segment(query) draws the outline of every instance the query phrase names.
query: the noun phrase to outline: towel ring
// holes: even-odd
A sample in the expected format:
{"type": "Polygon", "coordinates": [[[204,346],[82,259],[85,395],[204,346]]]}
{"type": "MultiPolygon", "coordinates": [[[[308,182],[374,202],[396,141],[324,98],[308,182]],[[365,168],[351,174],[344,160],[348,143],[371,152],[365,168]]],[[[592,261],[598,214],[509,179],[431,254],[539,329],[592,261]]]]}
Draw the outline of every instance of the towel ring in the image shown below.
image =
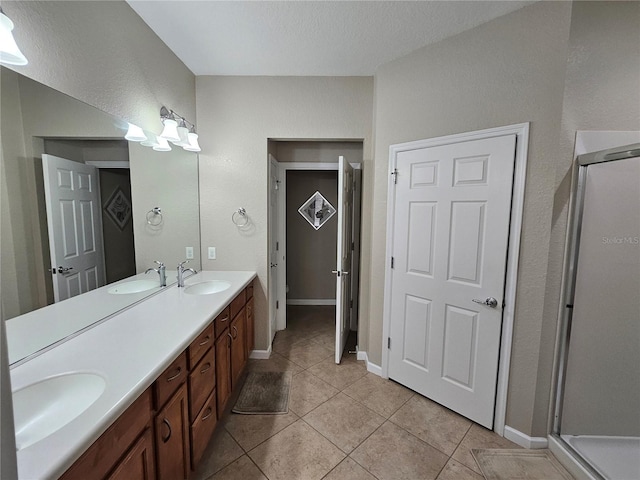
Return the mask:
{"type": "Polygon", "coordinates": [[[159,226],[163,221],[162,211],[160,207],[155,207],[148,211],[146,215],[146,220],[149,225],[154,226],[159,226]]]}
{"type": "Polygon", "coordinates": [[[249,221],[249,219],[244,208],[241,207],[236,211],[232,214],[232,222],[238,227],[243,227],[247,225],[249,221]]]}

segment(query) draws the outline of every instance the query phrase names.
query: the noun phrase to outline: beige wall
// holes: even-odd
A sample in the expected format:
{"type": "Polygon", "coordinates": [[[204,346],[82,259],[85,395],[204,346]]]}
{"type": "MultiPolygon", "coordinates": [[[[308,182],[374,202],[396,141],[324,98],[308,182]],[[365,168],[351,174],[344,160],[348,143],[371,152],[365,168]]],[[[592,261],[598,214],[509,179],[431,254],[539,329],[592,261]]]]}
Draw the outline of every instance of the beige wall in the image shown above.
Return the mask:
{"type": "Polygon", "coordinates": [[[337,214],[333,215],[320,229],[316,230],[299,214],[298,209],[311,196],[318,190],[335,209],[338,195],[337,184],[338,178],[337,171],[288,171],[286,178],[287,266],[287,284],[289,288],[287,299],[336,299],[336,284],[335,275],[331,272],[335,267],[335,260],[337,252],[337,214]]]}
{"type": "Polygon", "coordinates": [[[202,247],[204,253],[209,245],[217,247],[217,260],[207,260],[203,254],[203,268],[208,269],[231,270],[254,269],[259,273],[256,288],[256,349],[268,349],[268,320],[266,295],[268,258],[267,253],[267,159],[268,139],[364,139],[364,174],[366,179],[371,165],[371,129],[373,90],[373,80],[369,77],[197,77],[197,102],[199,131],[202,136],[200,160],[200,183],[202,247]],[[240,230],[231,223],[231,214],[241,206],[245,208],[251,220],[251,228],[240,230]]]}
{"type": "Polygon", "coordinates": [[[363,156],[363,146],[361,141],[357,142],[302,142],[290,141],[288,142],[275,142],[275,148],[272,154],[279,162],[290,163],[288,162],[314,163],[338,163],[338,156],[344,156],[347,161],[351,163],[361,163],[363,156]]]}
{"type": "Polygon", "coordinates": [[[565,2],[540,2],[382,66],[376,74],[375,170],[371,270],[369,358],[375,363],[381,364],[383,290],[389,145],[401,142],[524,122],[531,122],[525,202],[507,415],[507,424],[527,434],[543,434],[539,430],[533,431],[532,421],[537,378],[545,287],[546,259],[548,255],[555,174],[562,105],[571,5],[565,2]]]}

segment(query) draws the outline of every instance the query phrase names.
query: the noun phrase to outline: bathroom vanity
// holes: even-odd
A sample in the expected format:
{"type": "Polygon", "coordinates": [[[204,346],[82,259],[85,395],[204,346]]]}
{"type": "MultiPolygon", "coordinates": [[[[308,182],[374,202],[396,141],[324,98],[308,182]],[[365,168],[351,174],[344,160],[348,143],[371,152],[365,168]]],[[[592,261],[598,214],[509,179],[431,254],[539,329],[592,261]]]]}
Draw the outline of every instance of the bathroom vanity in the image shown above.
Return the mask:
{"type": "Polygon", "coordinates": [[[246,363],[253,346],[253,281],[256,272],[202,272],[187,279],[183,289],[174,285],[71,339],[14,368],[11,372],[13,395],[44,387],[44,403],[56,402],[57,388],[46,391],[48,385],[64,380],[72,391],[82,392],[60,401],[64,409],[55,417],[66,418],[56,427],[29,422],[30,408],[48,411],[49,405],[20,406],[16,415],[17,454],[19,478],[108,479],[149,479],[170,480],[187,477],[196,467],[232,394],[239,386],[246,363]]]}

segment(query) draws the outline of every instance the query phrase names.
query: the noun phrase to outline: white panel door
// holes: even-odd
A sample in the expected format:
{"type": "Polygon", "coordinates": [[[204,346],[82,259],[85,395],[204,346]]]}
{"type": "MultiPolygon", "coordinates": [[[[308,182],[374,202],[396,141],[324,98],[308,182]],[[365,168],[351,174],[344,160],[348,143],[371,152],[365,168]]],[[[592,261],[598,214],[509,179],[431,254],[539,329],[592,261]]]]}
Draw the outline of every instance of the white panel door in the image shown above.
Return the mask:
{"type": "Polygon", "coordinates": [[[492,428],[499,353],[515,150],[515,134],[498,137],[400,152],[396,156],[396,179],[393,233],[393,264],[391,284],[391,312],[389,346],[389,377],[488,428],[492,428]]]}
{"type": "Polygon", "coordinates": [[[336,337],[335,362],[339,365],[350,329],[351,297],[351,282],[350,275],[352,267],[353,198],[354,192],[354,182],[353,169],[343,156],[339,156],[338,183],[338,204],[337,209],[338,215],[337,254],[336,269],[332,272],[336,274],[336,337]]]}
{"type": "Polygon", "coordinates": [[[44,186],[50,249],[51,267],[53,277],[54,297],[55,303],[105,285],[105,273],[101,216],[97,169],[92,166],[45,154],[42,156],[43,164],[44,186]]]}
{"type": "Polygon", "coordinates": [[[279,304],[278,306],[278,272],[279,248],[280,244],[278,236],[279,228],[278,216],[279,212],[278,192],[279,188],[279,164],[273,156],[269,155],[269,240],[270,260],[269,279],[269,303],[270,345],[276,333],[276,322],[279,304]]]}

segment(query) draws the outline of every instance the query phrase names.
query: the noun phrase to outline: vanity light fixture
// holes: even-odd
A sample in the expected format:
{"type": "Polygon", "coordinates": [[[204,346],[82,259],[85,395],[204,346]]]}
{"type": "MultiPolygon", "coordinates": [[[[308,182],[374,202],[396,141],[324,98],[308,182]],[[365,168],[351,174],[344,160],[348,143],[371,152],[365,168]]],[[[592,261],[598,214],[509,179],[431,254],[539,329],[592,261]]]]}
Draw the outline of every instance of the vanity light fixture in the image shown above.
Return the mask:
{"type": "Polygon", "coordinates": [[[28,64],[28,60],[20,50],[16,43],[12,33],[14,26],[13,22],[5,15],[1,7],[0,8],[0,63],[22,66],[28,64]]]}
{"type": "Polygon", "coordinates": [[[159,143],[155,134],[151,133],[146,140],[140,142],[140,145],[150,147],[154,147],[159,145],[159,143]]]}
{"type": "Polygon", "coordinates": [[[181,119],[177,128],[177,129],[180,140],[177,142],[172,142],[176,145],[185,148],[189,145],[189,140],[188,136],[189,130],[184,119],[181,119]]]}
{"type": "Polygon", "coordinates": [[[159,137],[161,137],[172,142],[179,142],[180,140],[179,134],[177,128],[178,124],[174,112],[168,110],[164,107],[162,107],[160,113],[162,122],[164,126],[163,130],[159,137]]]}
{"type": "Polygon", "coordinates": [[[188,143],[187,145],[183,145],[184,150],[190,151],[193,152],[199,152],[202,150],[201,149],[198,142],[198,134],[196,133],[194,128],[192,128],[190,132],[188,134],[188,143]]]}
{"type": "Polygon", "coordinates": [[[163,106],[160,111],[160,116],[164,125],[164,129],[160,137],[164,138],[181,147],[186,151],[197,152],[201,151],[198,141],[198,135],[195,130],[195,125],[187,120],[183,117],[172,110],[170,110],[163,106]]]}
{"type": "Polygon", "coordinates": [[[147,137],[142,129],[136,125],[129,123],[128,130],[124,138],[130,141],[143,142],[147,140],[147,137]]]}

